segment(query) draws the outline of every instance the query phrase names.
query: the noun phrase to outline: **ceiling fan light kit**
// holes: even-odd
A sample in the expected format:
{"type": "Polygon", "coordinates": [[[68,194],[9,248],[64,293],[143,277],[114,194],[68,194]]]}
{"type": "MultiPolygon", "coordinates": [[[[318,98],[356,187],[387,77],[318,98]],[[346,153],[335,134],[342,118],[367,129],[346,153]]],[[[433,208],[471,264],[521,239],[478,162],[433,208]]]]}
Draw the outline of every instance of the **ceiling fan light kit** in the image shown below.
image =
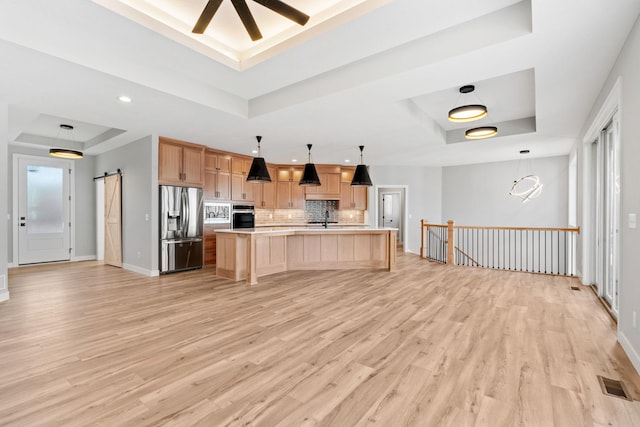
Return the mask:
{"type": "Polygon", "coordinates": [[[257,156],[253,158],[251,166],[247,176],[246,181],[251,182],[272,182],[267,168],[266,163],[264,158],[260,156],[260,144],[262,137],[260,136],[256,136],[257,142],[258,140],[257,156]]]}
{"type": "Polygon", "coordinates": [[[311,152],[312,144],[307,144],[308,150],[309,152],[308,157],[308,161],[305,165],[302,176],[299,182],[299,186],[320,186],[321,182],[317,173],[315,166],[311,161],[311,152]]]}
{"type": "MultiPolygon", "coordinates": [[[[252,0],[255,2],[302,26],[306,24],[310,17],[304,13],[279,0],[252,0]]],[[[262,35],[256,22],[245,0],[231,0],[234,7],[252,41],[256,41],[262,39],[262,35]]],[[[192,33],[199,34],[203,34],[206,30],[221,4],[223,0],[209,0],[206,5],[192,30],[192,33]]]]}
{"type": "Polygon", "coordinates": [[[364,145],[359,146],[360,152],[361,162],[357,166],[352,179],[351,186],[372,186],[372,182],[370,176],[368,172],[368,168],[363,162],[363,155],[364,145]]]}

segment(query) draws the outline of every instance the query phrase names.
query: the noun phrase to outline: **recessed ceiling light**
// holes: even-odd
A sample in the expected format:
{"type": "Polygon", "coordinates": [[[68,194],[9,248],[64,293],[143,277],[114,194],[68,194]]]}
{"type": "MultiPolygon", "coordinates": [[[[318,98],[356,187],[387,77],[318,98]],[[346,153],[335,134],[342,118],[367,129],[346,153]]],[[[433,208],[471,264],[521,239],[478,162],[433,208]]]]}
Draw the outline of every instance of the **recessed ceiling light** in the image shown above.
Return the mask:
{"type": "Polygon", "coordinates": [[[346,163],[350,163],[350,160],[349,159],[345,159],[344,163],[345,162],[346,163]]]}
{"type": "Polygon", "coordinates": [[[253,154],[257,154],[258,152],[259,151],[255,149],[250,152],[253,154]]]}
{"type": "Polygon", "coordinates": [[[297,159],[293,159],[291,160],[293,163],[297,162],[297,159]]]}
{"type": "Polygon", "coordinates": [[[128,96],[124,95],[122,95],[118,97],[118,100],[124,103],[128,103],[132,102],[132,98],[128,96]]]}

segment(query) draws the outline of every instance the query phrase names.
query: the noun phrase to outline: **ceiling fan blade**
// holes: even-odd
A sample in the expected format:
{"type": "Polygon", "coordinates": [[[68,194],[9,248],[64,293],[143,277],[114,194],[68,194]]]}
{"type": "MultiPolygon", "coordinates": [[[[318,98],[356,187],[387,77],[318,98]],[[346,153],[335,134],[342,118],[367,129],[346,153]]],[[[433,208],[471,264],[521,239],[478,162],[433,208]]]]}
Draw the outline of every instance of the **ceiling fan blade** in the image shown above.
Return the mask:
{"type": "Polygon", "coordinates": [[[223,0],[209,0],[200,16],[193,29],[191,33],[203,34],[206,29],[217,11],[223,0]]]}
{"type": "Polygon", "coordinates": [[[254,0],[255,2],[260,4],[289,19],[303,26],[308,22],[309,16],[279,0],[254,0]]]}
{"type": "Polygon", "coordinates": [[[233,5],[235,8],[245,28],[253,41],[259,40],[263,37],[247,5],[245,0],[232,0],[233,5]]]}

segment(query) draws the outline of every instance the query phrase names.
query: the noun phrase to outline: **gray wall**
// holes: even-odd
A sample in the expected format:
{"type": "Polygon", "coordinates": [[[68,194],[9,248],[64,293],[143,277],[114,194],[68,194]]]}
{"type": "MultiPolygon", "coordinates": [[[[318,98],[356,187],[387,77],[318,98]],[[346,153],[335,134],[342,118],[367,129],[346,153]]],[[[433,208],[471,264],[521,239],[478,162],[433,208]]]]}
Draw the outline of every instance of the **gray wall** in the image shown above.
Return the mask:
{"type": "MultiPolygon", "coordinates": [[[[587,130],[604,104],[618,77],[622,77],[622,105],[620,105],[621,171],[620,189],[621,203],[621,246],[619,296],[618,338],[638,371],[640,371],[640,330],[633,327],[633,313],[640,313],[640,264],[637,260],[640,252],[640,229],[628,229],[627,218],[628,213],[640,213],[640,192],[637,187],[640,180],[640,169],[638,165],[640,158],[640,145],[637,140],[640,133],[640,62],[640,21],[637,21],[601,91],[589,117],[585,124],[585,129],[580,141],[586,136],[587,130]]],[[[584,155],[584,147],[581,142],[577,145],[579,169],[583,167],[584,155]]],[[[582,173],[579,173],[579,188],[578,193],[584,195],[589,190],[583,181],[582,173]]],[[[582,203],[578,203],[578,219],[580,224],[584,216],[582,203]]]]}
{"type": "MultiPolygon", "coordinates": [[[[74,249],[74,256],[81,259],[91,258],[96,256],[95,205],[95,191],[93,183],[95,160],[93,156],[86,156],[82,159],[73,161],[75,184],[75,210],[72,214],[75,228],[75,240],[72,244],[74,249]]],[[[20,154],[50,158],[47,150],[13,145],[8,147],[9,157],[7,169],[8,190],[9,192],[7,201],[9,214],[13,212],[13,154],[20,154]]],[[[7,233],[8,262],[13,263],[13,228],[10,222],[7,233]]]]}
{"type": "Polygon", "coordinates": [[[568,214],[568,156],[552,157],[448,167],[443,168],[442,179],[442,221],[452,220],[459,225],[496,226],[561,227],[567,226],[568,214]],[[543,185],[541,196],[524,203],[519,198],[508,195],[514,180],[528,173],[538,175],[543,185]]]}
{"type": "Polygon", "coordinates": [[[406,200],[408,207],[408,222],[407,226],[408,236],[405,246],[405,250],[419,255],[421,242],[420,219],[427,219],[435,222],[441,219],[442,179],[442,168],[438,167],[398,166],[370,166],[370,175],[374,185],[370,190],[368,195],[370,223],[375,224],[375,206],[377,199],[374,192],[376,187],[387,187],[397,185],[407,186],[406,200]]]}
{"type": "MultiPolygon", "coordinates": [[[[0,100],[0,171],[8,171],[8,105],[0,100]]],[[[0,179],[0,236],[8,236],[9,222],[7,214],[10,212],[8,205],[9,184],[4,179],[0,179]]],[[[9,291],[8,286],[7,270],[8,262],[8,244],[5,242],[4,244],[0,243],[0,301],[8,298],[9,291]]],[[[2,174],[6,177],[6,173],[2,174]]]]}
{"type": "Polygon", "coordinates": [[[123,267],[145,274],[153,274],[157,269],[158,262],[157,201],[157,177],[157,163],[152,160],[157,157],[157,143],[153,137],[149,136],[114,150],[96,156],[94,174],[101,175],[105,172],[115,172],[118,168],[122,171],[122,223],[123,267]]]}

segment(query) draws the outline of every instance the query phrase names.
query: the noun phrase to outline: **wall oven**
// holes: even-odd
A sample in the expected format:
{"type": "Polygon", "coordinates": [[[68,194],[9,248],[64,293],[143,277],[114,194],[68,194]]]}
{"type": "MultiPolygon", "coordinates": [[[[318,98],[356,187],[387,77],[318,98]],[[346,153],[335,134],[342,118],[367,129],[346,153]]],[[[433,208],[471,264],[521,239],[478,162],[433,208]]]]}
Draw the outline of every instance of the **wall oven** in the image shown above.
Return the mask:
{"type": "Polygon", "coordinates": [[[234,229],[239,228],[255,228],[255,213],[253,205],[233,205],[232,212],[232,226],[234,229]]]}

